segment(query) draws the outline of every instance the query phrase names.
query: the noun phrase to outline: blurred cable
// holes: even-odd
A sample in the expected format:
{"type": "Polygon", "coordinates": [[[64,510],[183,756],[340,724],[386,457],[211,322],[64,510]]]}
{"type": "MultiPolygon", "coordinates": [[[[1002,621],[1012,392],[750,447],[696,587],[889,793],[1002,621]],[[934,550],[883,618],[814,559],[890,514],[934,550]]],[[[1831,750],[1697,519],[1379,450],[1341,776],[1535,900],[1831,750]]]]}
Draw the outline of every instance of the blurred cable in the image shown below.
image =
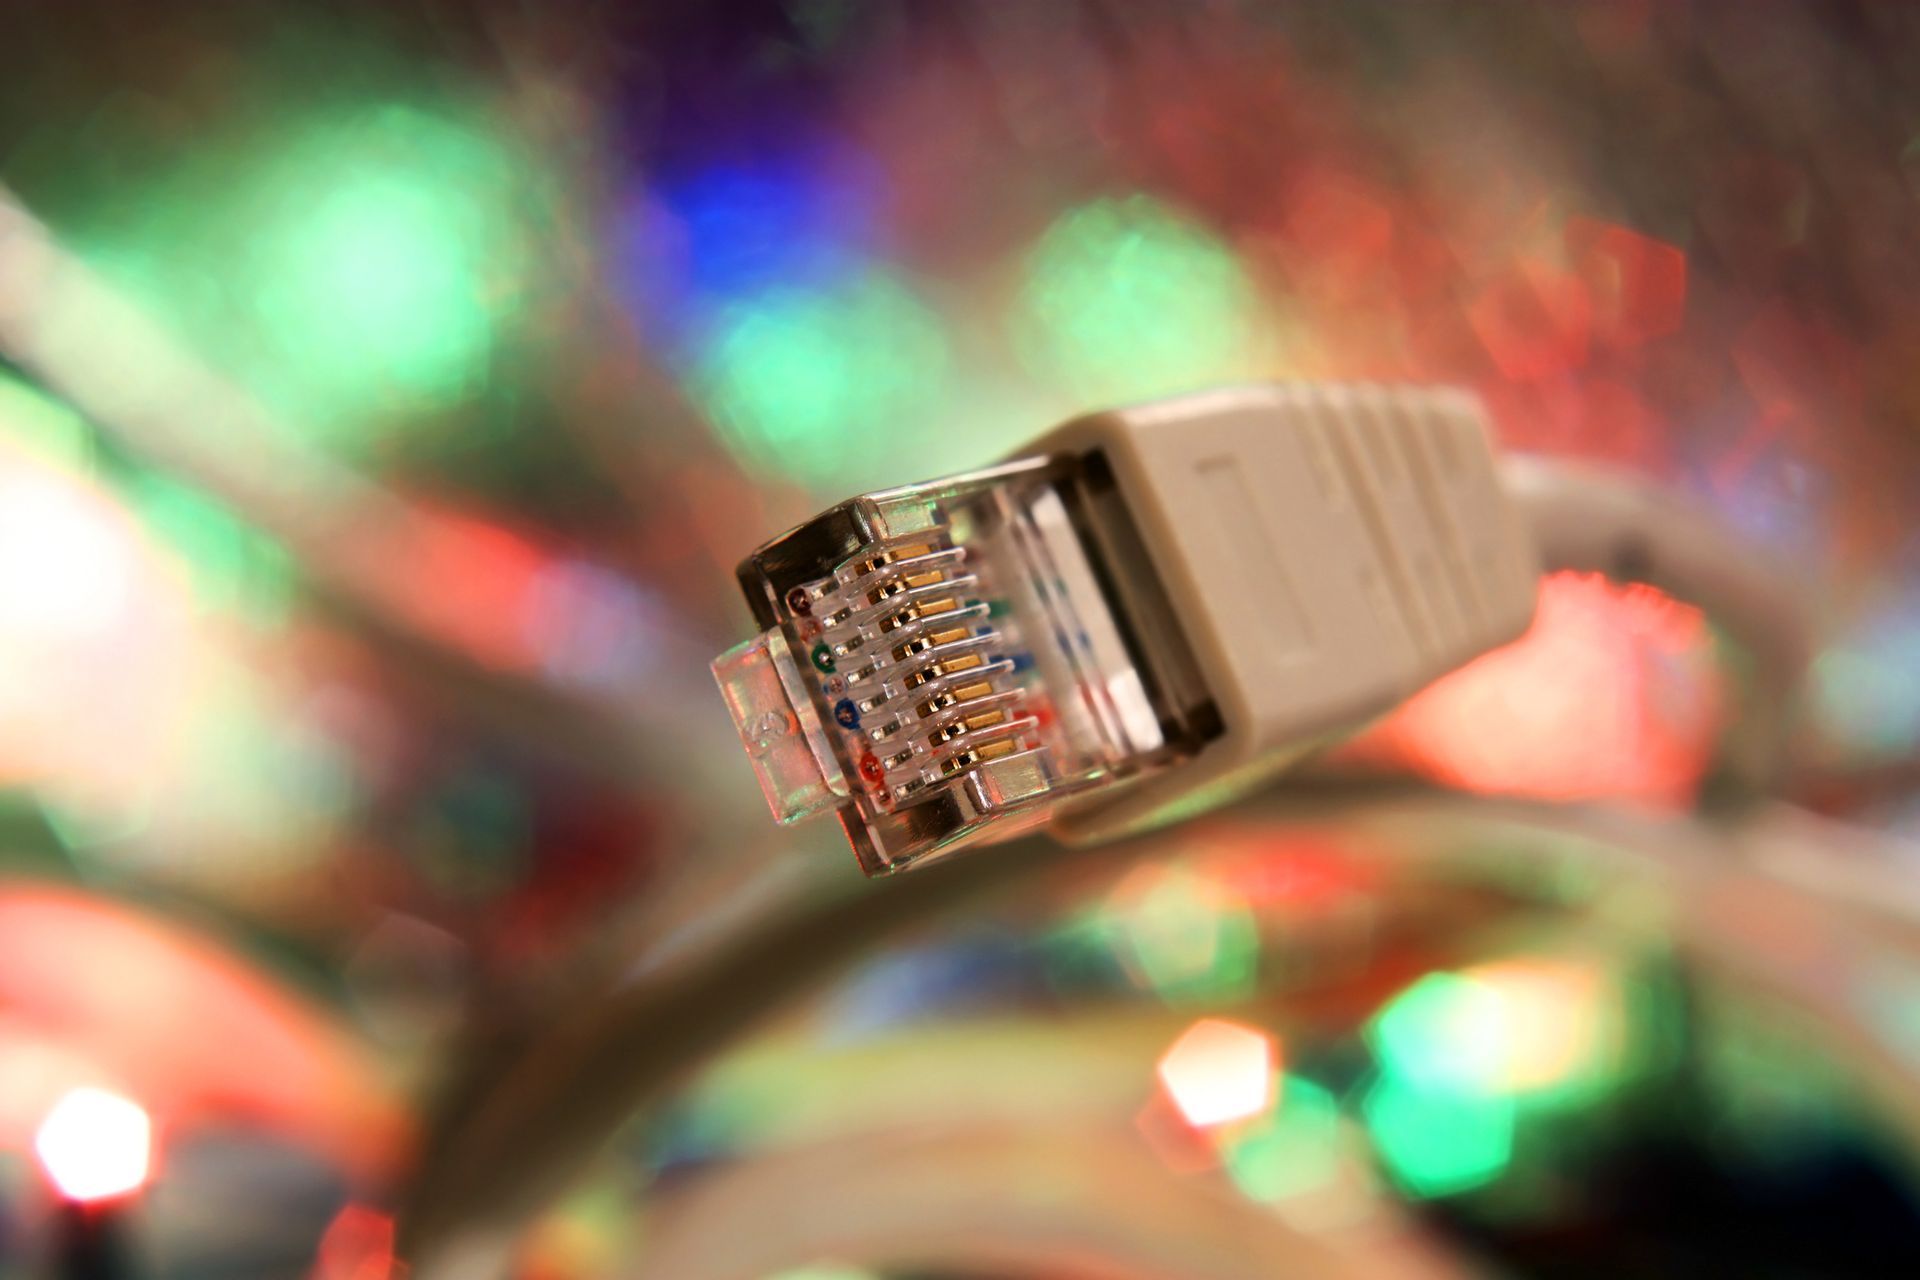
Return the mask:
{"type": "MultiPolygon", "coordinates": [[[[502,644],[499,618],[470,618],[438,604],[437,582],[459,568],[460,529],[404,500],[311,446],[246,391],[187,350],[154,319],[59,244],[45,226],[0,186],[0,350],[60,394],[136,455],[209,491],[283,542],[325,602],[463,707],[506,721],[525,741],[547,744],[593,774],[621,779],[686,776],[690,757],[671,745],[703,734],[711,720],[677,682],[672,697],[588,698],[523,659],[513,643],[502,644]]],[[[701,670],[708,645],[658,636],[660,666],[701,670]]]]}
{"type": "Polygon", "coordinates": [[[609,989],[583,991],[492,1077],[461,1088],[442,1110],[402,1204],[399,1247],[424,1277],[465,1274],[461,1260],[485,1255],[561,1189],[636,1109],[669,1093],[693,1066],[734,1039],[741,1030],[870,952],[897,931],[1063,862],[1111,855],[1123,846],[1064,852],[1041,840],[994,846],[974,857],[873,886],[860,878],[850,859],[807,857],[803,849],[768,863],[771,882],[784,891],[788,873],[799,874],[802,892],[761,895],[762,909],[710,919],[698,937],[669,939],[666,953],[609,989]],[[837,885],[812,869],[830,866],[845,872],[837,885]]]}
{"type": "Polygon", "coordinates": [[[1223,1196],[1204,1180],[1169,1180],[1159,1156],[1129,1128],[1107,1125],[983,1124],[974,1116],[933,1117],[907,1135],[855,1138],[775,1153],[723,1169],[675,1192],[649,1234],[644,1255],[621,1274],[633,1280],[758,1280],[803,1257],[830,1256],[872,1265],[937,1263],[970,1275],[1095,1275],[1123,1280],[1263,1280],[1276,1276],[1310,1276],[1318,1280],[1461,1280],[1475,1272],[1438,1249],[1405,1212],[1376,1195],[1339,1230],[1294,1225],[1261,1204],[1223,1196]],[[1007,1189],[1032,1184],[1036,1170],[1047,1170],[1047,1195],[1022,1199],[1007,1189]]]}
{"type": "MultiPolygon", "coordinates": [[[[721,939],[579,1004],[470,1104],[449,1115],[415,1173],[401,1219],[401,1246],[422,1280],[490,1274],[482,1262],[577,1174],[620,1126],[666,1097],[698,1064],[757,1023],[900,931],[1072,864],[1125,859],[1155,845],[1145,837],[1090,850],[1065,851],[1022,841],[826,900],[792,903],[769,919],[744,920],[738,937],[721,939]]],[[[1448,875],[1513,880],[1513,849],[1542,849],[1572,873],[1662,900],[1684,950],[1718,971],[1801,1008],[1847,1046],[1902,1126],[1920,1138],[1920,1062],[1901,1056],[1834,986],[1847,980],[1829,961],[1840,950],[1920,956],[1920,904],[1895,895],[1825,891],[1836,883],[1802,875],[1787,883],[1770,861],[1756,865],[1747,851],[1829,839],[1798,825],[1793,811],[1758,810],[1742,821],[1713,822],[1471,797],[1397,785],[1284,787],[1246,810],[1268,821],[1337,821],[1391,836],[1397,865],[1429,864],[1448,875]],[[1809,943],[1791,949],[1773,945],[1783,928],[1809,943]],[[1750,927],[1757,912],[1775,923],[1763,938],[1750,927]]]]}
{"type": "Polygon", "coordinates": [[[1531,456],[1510,456],[1502,461],[1504,478],[1533,527],[1545,570],[1579,570],[1655,587],[1679,601],[1699,607],[1728,636],[1750,664],[1739,710],[1723,731],[1707,791],[1708,802],[1740,802],[1773,793],[1785,772],[1802,681],[1815,646],[1804,582],[1691,501],[1622,470],[1531,456]]]}

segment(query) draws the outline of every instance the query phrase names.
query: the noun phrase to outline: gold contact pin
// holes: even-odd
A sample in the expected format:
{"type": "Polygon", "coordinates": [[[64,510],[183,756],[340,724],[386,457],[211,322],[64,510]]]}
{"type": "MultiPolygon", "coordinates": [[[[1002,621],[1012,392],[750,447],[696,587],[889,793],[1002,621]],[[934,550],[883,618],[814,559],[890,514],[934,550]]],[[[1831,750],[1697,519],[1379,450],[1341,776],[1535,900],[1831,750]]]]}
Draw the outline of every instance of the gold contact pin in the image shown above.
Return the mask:
{"type": "Polygon", "coordinates": [[[905,679],[905,687],[911,689],[920,687],[934,680],[957,674],[980,667],[986,661],[979,653],[966,653],[942,660],[931,662],[905,679]]]}
{"type": "Polygon", "coordinates": [[[859,572],[864,573],[875,572],[899,560],[916,558],[931,553],[932,547],[926,544],[913,544],[911,545],[877,553],[861,564],[859,572]]]}
{"type": "Polygon", "coordinates": [[[950,644],[967,638],[968,632],[965,627],[950,627],[914,638],[895,647],[892,652],[895,659],[903,661],[908,658],[921,654],[938,645],[950,644]]]}
{"type": "Polygon", "coordinates": [[[928,736],[932,746],[942,746],[968,733],[1006,723],[1008,717],[1002,709],[993,709],[973,714],[947,724],[928,736]]]}
{"type": "Polygon", "coordinates": [[[955,610],[960,606],[954,597],[941,597],[933,600],[919,601],[909,605],[886,618],[880,624],[883,631],[895,630],[923,618],[938,616],[955,610]]]}
{"type": "Polygon", "coordinates": [[[1014,738],[1006,737],[961,750],[942,764],[942,774],[949,776],[989,760],[1013,754],[1018,748],[1014,738]]]}
{"type": "Polygon", "coordinates": [[[962,686],[945,690],[919,703],[917,708],[920,718],[926,718],[957,705],[991,695],[994,691],[992,683],[987,680],[978,680],[962,686]]]}
{"type": "Polygon", "coordinates": [[[943,570],[933,570],[889,580],[867,592],[869,603],[877,604],[912,589],[934,585],[947,580],[943,570]]]}

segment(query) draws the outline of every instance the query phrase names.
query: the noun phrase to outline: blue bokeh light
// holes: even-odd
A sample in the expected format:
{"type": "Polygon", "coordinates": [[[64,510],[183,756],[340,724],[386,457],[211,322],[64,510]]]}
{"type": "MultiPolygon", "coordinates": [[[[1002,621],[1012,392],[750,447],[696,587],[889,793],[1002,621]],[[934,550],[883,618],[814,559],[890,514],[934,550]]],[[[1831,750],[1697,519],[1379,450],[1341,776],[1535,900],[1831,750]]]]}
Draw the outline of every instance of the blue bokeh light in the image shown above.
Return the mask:
{"type": "Polygon", "coordinates": [[[883,191],[877,167],[859,152],[836,145],[797,148],[778,156],[721,162],[687,172],[659,174],[645,193],[630,202],[621,231],[623,280],[630,300],[650,334],[678,353],[697,340],[719,310],[729,303],[777,287],[820,287],[856,272],[871,259],[883,191]]]}

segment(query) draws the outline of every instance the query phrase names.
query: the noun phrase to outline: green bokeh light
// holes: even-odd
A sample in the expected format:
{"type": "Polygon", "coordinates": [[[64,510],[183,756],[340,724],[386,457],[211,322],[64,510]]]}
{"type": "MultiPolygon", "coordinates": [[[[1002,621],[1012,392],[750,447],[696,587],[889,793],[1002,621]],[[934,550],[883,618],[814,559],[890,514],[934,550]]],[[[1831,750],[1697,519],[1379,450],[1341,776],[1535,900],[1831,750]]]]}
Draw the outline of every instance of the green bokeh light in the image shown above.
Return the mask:
{"type": "Polygon", "coordinates": [[[1227,1171],[1237,1186],[1250,1198],[1271,1204],[1313,1191],[1330,1183],[1338,1169],[1340,1154],[1340,1111],[1334,1095],[1310,1081],[1290,1074],[1284,1080],[1275,1109],[1260,1122],[1237,1134],[1225,1153],[1227,1171]]]}
{"type": "Polygon", "coordinates": [[[446,235],[433,193],[403,181],[375,178],[327,194],[302,224],[290,229],[279,250],[285,259],[262,293],[284,341],[304,351],[316,365],[336,365],[328,373],[350,374],[354,368],[381,370],[403,381],[432,389],[461,379],[486,341],[487,317],[477,298],[471,248],[456,234],[446,235]]]}
{"type": "Polygon", "coordinates": [[[1458,1194],[1487,1184],[1499,1178],[1512,1159],[1515,1122],[1514,1102],[1505,1097],[1426,1085],[1389,1075],[1378,1081],[1365,1098],[1364,1113],[1376,1147],[1390,1174],[1411,1194],[1424,1197],[1458,1194]]]}
{"type": "Polygon", "coordinates": [[[42,311],[49,341],[76,346],[101,361],[103,389],[132,412],[179,401],[183,368],[171,352],[175,342],[245,385],[285,422],[348,454],[428,414],[462,405],[492,377],[495,351],[511,332],[533,279],[533,220],[552,204],[556,189],[477,113],[377,103],[295,120],[262,122],[249,138],[212,139],[193,149],[168,174],[77,216],[60,231],[138,309],[121,316],[64,312],[51,297],[42,311]],[[149,332],[141,314],[156,320],[162,339],[149,332]]]}
{"type": "Polygon", "coordinates": [[[512,216],[515,176],[505,154],[491,140],[446,120],[397,106],[313,133],[269,176],[255,199],[249,290],[268,339],[283,359],[283,372],[306,403],[339,412],[367,410],[394,399],[429,406],[457,399],[485,378],[497,326],[514,299],[525,251],[512,216]]]}
{"type": "Polygon", "coordinates": [[[1261,375],[1264,320],[1256,292],[1230,248],[1196,224],[1144,196],[1093,202],[1066,212],[1043,236],[1027,259],[1019,334],[1028,362],[1071,394],[1090,403],[1115,403],[1173,393],[1222,380],[1261,375]]]}
{"type": "Polygon", "coordinates": [[[897,451],[897,440],[923,430],[945,387],[950,355],[937,318],[899,281],[878,272],[820,291],[779,287],[735,304],[721,317],[699,363],[696,380],[703,401],[741,462],[761,472],[850,493],[863,482],[862,463],[897,451]]]}
{"type": "Polygon", "coordinates": [[[1395,996],[1369,1026],[1369,1039],[1385,1072],[1421,1087],[1469,1093],[1509,1095],[1533,1109],[1580,1107],[1613,1090],[1632,1068],[1624,1023],[1625,1013],[1616,983],[1601,967],[1580,959],[1536,956],[1486,963],[1460,973],[1431,973],[1395,996]]]}
{"type": "Polygon", "coordinates": [[[1499,994],[1485,984],[1453,974],[1435,973],[1423,978],[1397,995],[1374,1021],[1369,1034],[1384,1069],[1401,1080],[1430,1089],[1490,1094],[1502,1090],[1508,1043],[1507,1011],[1499,994]]]}

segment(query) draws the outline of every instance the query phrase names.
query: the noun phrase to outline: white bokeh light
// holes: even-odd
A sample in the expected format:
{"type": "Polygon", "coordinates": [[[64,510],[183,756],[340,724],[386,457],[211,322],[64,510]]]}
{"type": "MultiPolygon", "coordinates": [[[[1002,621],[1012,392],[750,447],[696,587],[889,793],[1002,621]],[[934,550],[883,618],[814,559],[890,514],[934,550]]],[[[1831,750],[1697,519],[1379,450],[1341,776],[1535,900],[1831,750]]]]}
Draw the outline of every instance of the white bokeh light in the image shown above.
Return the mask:
{"type": "Polygon", "coordinates": [[[74,1201],[89,1202],[121,1196],[139,1189],[149,1174],[153,1128],[147,1112],[131,1100],[100,1088],[82,1087],[64,1094],[41,1123],[35,1137],[35,1150],[50,1179],[64,1196],[74,1201]]]}
{"type": "Polygon", "coordinates": [[[1191,1026],[1161,1055],[1156,1072],[1169,1097],[1189,1124],[1203,1128],[1245,1119],[1264,1112],[1274,1101],[1278,1084],[1278,1046],[1272,1037],[1254,1028],[1221,1019],[1202,1019],[1191,1026]]]}

